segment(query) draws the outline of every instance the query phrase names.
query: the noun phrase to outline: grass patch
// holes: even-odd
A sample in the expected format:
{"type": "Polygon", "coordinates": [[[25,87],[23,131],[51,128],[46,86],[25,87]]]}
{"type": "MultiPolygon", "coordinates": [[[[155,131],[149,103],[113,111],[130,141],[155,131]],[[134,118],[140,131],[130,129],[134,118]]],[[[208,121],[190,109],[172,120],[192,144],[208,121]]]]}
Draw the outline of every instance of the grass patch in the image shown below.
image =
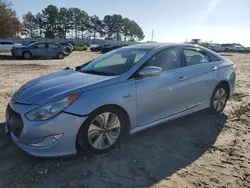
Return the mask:
{"type": "Polygon", "coordinates": [[[84,45],[85,46],[74,46],[74,50],[77,51],[87,51],[88,49],[88,47],[84,45]]]}

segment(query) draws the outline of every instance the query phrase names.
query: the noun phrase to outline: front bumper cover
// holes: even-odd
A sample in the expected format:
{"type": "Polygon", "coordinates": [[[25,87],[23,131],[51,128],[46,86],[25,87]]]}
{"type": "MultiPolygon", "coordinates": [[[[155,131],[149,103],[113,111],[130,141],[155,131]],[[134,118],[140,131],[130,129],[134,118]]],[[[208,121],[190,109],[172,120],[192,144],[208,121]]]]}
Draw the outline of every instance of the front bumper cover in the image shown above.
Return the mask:
{"type": "MultiPolygon", "coordinates": [[[[76,146],[76,138],[79,130],[82,124],[87,117],[80,117],[65,113],[62,112],[55,117],[47,121],[39,122],[31,122],[33,123],[28,125],[24,123],[24,127],[21,134],[18,139],[11,131],[10,133],[12,140],[22,149],[31,155],[35,156],[44,157],[51,157],[64,156],[73,155],[77,153],[76,146]],[[34,144],[40,142],[44,138],[53,135],[60,134],[63,133],[63,136],[56,142],[51,145],[43,147],[38,147],[30,146],[30,144],[34,144]]],[[[8,127],[6,122],[5,129],[6,133],[9,133],[8,127]]]]}

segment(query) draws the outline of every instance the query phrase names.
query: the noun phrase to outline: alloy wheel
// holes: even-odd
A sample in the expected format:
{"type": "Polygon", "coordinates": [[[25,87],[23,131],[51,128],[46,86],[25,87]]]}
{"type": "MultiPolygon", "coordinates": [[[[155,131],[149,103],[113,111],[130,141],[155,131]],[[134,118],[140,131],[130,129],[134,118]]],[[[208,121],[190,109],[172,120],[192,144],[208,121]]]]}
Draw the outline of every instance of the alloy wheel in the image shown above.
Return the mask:
{"type": "Polygon", "coordinates": [[[223,88],[219,88],[221,89],[218,89],[214,97],[213,106],[214,104],[214,109],[219,112],[220,111],[225,107],[227,100],[228,97],[227,94],[226,90],[223,88]]]}
{"type": "Polygon", "coordinates": [[[26,52],[28,53],[24,53],[24,58],[26,59],[30,59],[31,56],[30,53],[26,52]]]}
{"type": "Polygon", "coordinates": [[[101,150],[102,150],[107,148],[111,146],[115,143],[118,138],[120,134],[121,127],[119,118],[114,114],[109,112],[105,112],[105,113],[100,114],[94,119],[89,127],[88,132],[88,138],[90,145],[96,149],[101,150]]]}

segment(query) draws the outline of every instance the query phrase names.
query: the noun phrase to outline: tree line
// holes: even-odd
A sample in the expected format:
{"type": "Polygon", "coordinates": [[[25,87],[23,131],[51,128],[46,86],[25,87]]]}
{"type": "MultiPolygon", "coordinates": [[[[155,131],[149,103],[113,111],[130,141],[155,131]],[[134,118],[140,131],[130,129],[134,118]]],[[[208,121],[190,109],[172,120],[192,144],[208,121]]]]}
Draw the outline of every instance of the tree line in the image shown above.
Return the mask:
{"type": "Polygon", "coordinates": [[[111,15],[107,15],[102,19],[95,15],[93,16],[88,15],[86,12],[78,8],[64,8],[66,7],[59,8],[53,5],[50,5],[39,13],[34,15],[30,12],[26,13],[23,17],[22,24],[18,19],[14,10],[13,10],[2,0],[0,0],[0,37],[13,37],[18,35],[18,34],[32,38],[43,38],[41,37],[50,38],[75,38],[84,39],[88,38],[97,39],[116,40],[133,41],[140,41],[144,39],[144,34],[142,28],[135,21],[117,14],[111,15]],[[11,30],[13,31],[6,31],[11,30]]]}

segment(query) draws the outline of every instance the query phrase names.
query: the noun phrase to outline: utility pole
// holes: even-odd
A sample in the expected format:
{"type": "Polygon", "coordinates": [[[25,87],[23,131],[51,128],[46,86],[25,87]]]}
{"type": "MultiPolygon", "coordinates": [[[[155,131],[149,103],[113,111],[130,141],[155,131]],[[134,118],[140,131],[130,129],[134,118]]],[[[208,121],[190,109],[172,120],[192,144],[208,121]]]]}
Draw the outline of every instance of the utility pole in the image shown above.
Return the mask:
{"type": "Polygon", "coordinates": [[[152,33],[151,42],[153,42],[154,36],[154,30],[152,30],[152,33]]]}

